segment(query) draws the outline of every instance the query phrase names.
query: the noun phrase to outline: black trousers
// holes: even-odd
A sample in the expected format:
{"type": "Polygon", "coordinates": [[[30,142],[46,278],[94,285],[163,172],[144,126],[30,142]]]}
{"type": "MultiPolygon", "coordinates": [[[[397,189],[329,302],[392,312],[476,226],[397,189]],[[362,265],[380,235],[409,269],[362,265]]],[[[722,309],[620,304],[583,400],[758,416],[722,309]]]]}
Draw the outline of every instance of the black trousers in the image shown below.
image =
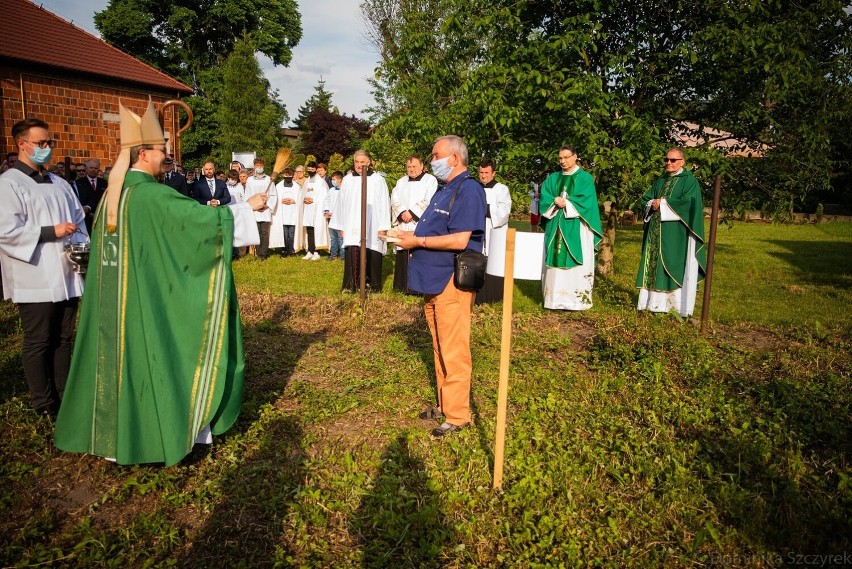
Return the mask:
{"type": "Polygon", "coordinates": [[[79,299],[73,298],[66,301],[18,304],[24,336],[23,340],[22,359],[23,367],[31,395],[33,407],[38,411],[54,414],[58,411],[64,391],[70,367],[75,320],[79,299]]]}
{"type": "MultiPolygon", "coordinates": [[[[360,285],[360,246],[349,246],[345,247],[343,284],[342,289],[357,293],[360,285]]],[[[383,256],[378,252],[367,248],[366,263],[366,284],[372,291],[379,292],[382,290],[383,281],[382,274],[382,266],[383,256]]]]}
{"type": "Polygon", "coordinates": [[[400,250],[395,252],[395,262],[393,288],[396,291],[405,293],[407,290],[407,278],[409,258],[410,254],[408,250],[400,250]]]}
{"type": "Polygon", "coordinates": [[[307,248],[307,252],[312,254],[316,252],[315,239],[315,232],[313,226],[306,226],[305,228],[307,236],[307,241],[308,243],[307,248]]]}
{"type": "Polygon", "coordinates": [[[271,222],[257,222],[260,241],[259,245],[256,248],[256,253],[259,258],[264,259],[268,257],[271,222]]]}
{"type": "Polygon", "coordinates": [[[483,287],[477,292],[475,304],[481,304],[492,303],[500,301],[503,299],[504,277],[491,275],[486,273],[483,287]]]}

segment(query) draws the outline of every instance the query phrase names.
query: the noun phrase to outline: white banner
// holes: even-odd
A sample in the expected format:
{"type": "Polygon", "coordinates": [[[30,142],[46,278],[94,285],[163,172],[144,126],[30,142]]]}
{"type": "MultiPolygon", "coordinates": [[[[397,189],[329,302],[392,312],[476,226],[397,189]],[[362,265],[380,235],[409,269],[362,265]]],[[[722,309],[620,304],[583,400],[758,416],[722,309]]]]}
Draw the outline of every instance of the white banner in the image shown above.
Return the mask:
{"type": "MultiPolygon", "coordinates": [[[[544,269],[544,233],[533,233],[516,231],[514,266],[514,278],[524,280],[540,280],[544,269]]],[[[504,277],[505,267],[506,231],[492,230],[489,236],[489,253],[486,272],[491,275],[504,277]]]]}

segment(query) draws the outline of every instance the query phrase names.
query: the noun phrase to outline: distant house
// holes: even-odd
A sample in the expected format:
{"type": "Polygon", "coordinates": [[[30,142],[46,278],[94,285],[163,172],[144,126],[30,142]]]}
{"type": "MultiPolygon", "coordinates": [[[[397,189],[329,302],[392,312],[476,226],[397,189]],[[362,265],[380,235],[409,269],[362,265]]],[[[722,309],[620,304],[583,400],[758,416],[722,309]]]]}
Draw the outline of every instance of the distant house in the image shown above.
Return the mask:
{"type": "Polygon", "coordinates": [[[733,134],[704,126],[702,130],[703,136],[695,134],[699,128],[698,123],[684,122],[676,135],[680,139],[682,146],[689,148],[700,146],[708,143],[713,148],[720,150],[725,156],[734,157],[762,157],[768,148],[764,143],[756,147],[742,140],[735,138],[733,134]]]}
{"type": "Polygon", "coordinates": [[[281,131],[283,137],[291,143],[291,145],[295,145],[302,133],[302,131],[297,129],[287,128],[282,128],[281,131]]]}
{"type": "MultiPolygon", "coordinates": [[[[53,163],[69,157],[73,163],[92,157],[100,159],[102,167],[111,166],[119,151],[119,100],[138,115],[145,111],[149,95],[159,110],[165,101],[193,93],[190,87],[127,54],[28,0],[3,0],[4,33],[0,35],[0,149],[4,154],[15,149],[10,130],[15,122],[31,116],[46,121],[57,141],[53,163]]],[[[175,107],[168,107],[163,118],[167,138],[173,138],[178,126],[175,122],[175,107]]]]}

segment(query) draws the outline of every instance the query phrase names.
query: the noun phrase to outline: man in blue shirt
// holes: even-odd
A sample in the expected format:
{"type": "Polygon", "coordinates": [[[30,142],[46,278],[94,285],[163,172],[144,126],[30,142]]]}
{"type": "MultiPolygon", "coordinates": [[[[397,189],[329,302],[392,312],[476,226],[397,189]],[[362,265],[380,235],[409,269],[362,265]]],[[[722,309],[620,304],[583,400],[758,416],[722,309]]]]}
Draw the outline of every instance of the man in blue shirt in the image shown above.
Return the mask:
{"type": "Polygon", "coordinates": [[[471,177],[468,168],[468,149],[460,137],[450,135],[438,138],[433,145],[431,167],[434,175],[442,182],[413,232],[400,232],[400,247],[409,251],[408,289],[424,294],[424,312],[432,336],[437,382],[438,406],[419,413],[422,419],[436,419],[443,415],[445,422],[431,432],[434,437],[441,437],[461,429],[471,421],[470,394],[472,364],[470,348],[470,331],[471,311],[477,292],[455,288],[453,280],[455,254],[465,250],[482,251],[487,206],[483,186],[471,177]]]}

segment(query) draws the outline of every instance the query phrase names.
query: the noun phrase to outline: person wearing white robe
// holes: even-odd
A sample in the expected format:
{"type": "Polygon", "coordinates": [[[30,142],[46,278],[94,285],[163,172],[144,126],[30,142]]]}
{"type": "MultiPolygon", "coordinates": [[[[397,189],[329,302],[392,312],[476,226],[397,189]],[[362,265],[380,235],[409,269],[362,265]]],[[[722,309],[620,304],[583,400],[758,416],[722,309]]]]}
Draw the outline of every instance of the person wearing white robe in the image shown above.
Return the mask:
{"type": "Polygon", "coordinates": [[[273,218],[270,234],[270,248],[280,249],[281,257],[293,256],[294,252],[294,241],[298,215],[300,210],[299,205],[301,189],[293,180],[294,171],[290,168],[284,168],[282,175],[282,181],[276,185],[276,191],[279,202],[273,218]]]}
{"type": "MultiPolygon", "coordinates": [[[[494,234],[505,234],[508,229],[509,216],[511,212],[512,202],[509,188],[504,184],[497,182],[495,178],[495,165],[492,160],[486,159],[481,162],[479,168],[479,179],[483,186],[486,195],[487,211],[485,223],[483,254],[488,256],[489,244],[494,234]]],[[[504,281],[503,277],[486,274],[484,285],[477,293],[476,300],[477,304],[496,302],[502,300],[504,281]]],[[[501,241],[505,242],[505,236],[501,241]]]]}
{"type": "Polygon", "coordinates": [[[267,208],[263,210],[254,212],[260,238],[260,243],[256,249],[257,256],[262,260],[268,258],[270,236],[270,232],[273,216],[276,210],[278,202],[276,190],[269,176],[263,174],[264,162],[261,158],[256,158],[254,164],[254,175],[248,178],[244,199],[248,200],[252,195],[267,194],[267,208]]]}
{"type": "Polygon", "coordinates": [[[10,132],[19,153],[18,161],[0,176],[0,255],[4,298],[18,305],[23,333],[22,362],[31,395],[31,403],[38,413],[53,417],[58,412],[70,366],[73,334],[79,297],[83,294],[83,280],[65,254],[64,247],[67,242],[89,243],[84,211],[72,188],[65,180],[48,172],[45,166],[50,161],[53,145],[48,125],[39,119],[29,118],[14,124],[10,132]]]}
{"type": "MultiPolygon", "coordinates": [[[[437,179],[432,175],[425,172],[423,162],[418,156],[413,155],[408,158],[406,163],[407,175],[398,180],[391,194],[391,209],[393,217],[393,223],[398,229],[406,231],[414,231],[418,221],[428,206],[438,186],[437,179]]],[[[401,292],[407,292],[407,280],[409,252],[395,246],[394,290],[401,292]]]]}
{"type": "MultiPolygon", "coordinates": [[[[388,188],[384,178],[369,169],[371,162],[369,154],[362,150],[354,152],[354,168],[356,173],[367,171],[366,247],[367,251],[366,281],[372,291],[382,291],[382,259],[386,252],[386,244],[380,237],[390,229],[390,202],[388,188]]],[[[343,285],[342,289],[355,292],[359,286],[360,276],[361,192],[362,175],[347,174],[343,180],[339,196],[332,214],[330,227],[342,231],[345,257],[343,285]]]]}
{"type": "Polygon", "coordinates": [[[328,249],[328,238],[327,225],[323,211],[323,207],[328,191],[328,187],[324,179],[317,175],[317,167],[315,162],[309,162],[306,167],[308,174],[303,187],[302,223],[307,244],[307,252],[303,260],[320,260],[317,249],[328,249]]]}

